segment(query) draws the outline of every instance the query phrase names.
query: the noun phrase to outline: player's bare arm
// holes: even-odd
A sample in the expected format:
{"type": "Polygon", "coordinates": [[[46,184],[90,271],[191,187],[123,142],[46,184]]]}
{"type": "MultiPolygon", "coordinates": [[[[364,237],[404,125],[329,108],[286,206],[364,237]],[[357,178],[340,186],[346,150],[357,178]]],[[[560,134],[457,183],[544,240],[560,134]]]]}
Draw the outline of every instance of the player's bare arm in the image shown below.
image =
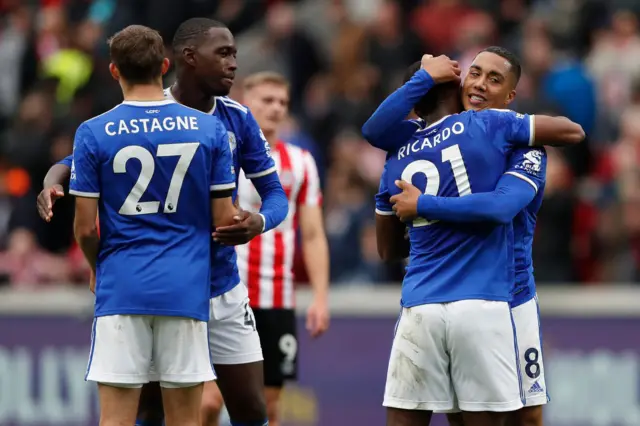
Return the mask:
{"type": "Polygon", "coordinates": [[[320,206],[300,205],[299,210],[300,227],[304,259],[313,293],[313,300],[307,312],[306,327],[312,337],[318,337],[328,329],[329,323],[328,297],[329,281],[329,252],[327,240],[323,224],[322,210],[320,206]]]}
{"type": "Polygon", "coordinates": [[[74,226],[74,235],[81,249],[91,268],[91,277],[90,288],[95,293],[95,283],[96,263],[99,250],[99,245],[100,241],[96,223],[98,208],[98,198],[93,198],[77,197],[76,200],[74,226]]]}
{"type": "Polygon", "coordinates": [[[221,198],[213,198],[211,202],[213,223],[215,227],[222,227],[234,224],[238,214],[238,211],[232,200],[230,193],[228,196],[221,198]]]}
{"type": "Polygon", "coordinates": [[[535,115],[533,119],[534,121],[534,130],[533,145],[538,146],[546,145],[553,146],[565,146],[578,144],[584,140],[586,135],[581,125],[572,121],[568,118],[559,116],[555,117],[543,115],[535,115]]]}
{"type": "Polygon", "coordinates": [[[261,214],[248,212],[243,210],[238,212],[237,209],[231,221],[228,225],[217,227],[213,235],[214,240],[222,244],[232,246],[245,244],[263,231],[265,224],[264,218],[261,214]]]}
{"type": "Polygon", "coordinates": [[[49,170],[46,175],[43,182],[43,189],[37,197],[37,207],[40,217],[49,223],[53,216],[53,206],[56,200],[64,196],[63,184],[69,180],[70,174],[70,168],[63,164],[54,164],[49,170]]]}
{"type": "Polygon", "coordinates": [[[395,215],[384,215],[376,214],[376,236],[378,253],[382,260],[386,262],[398,261],[408,257],[410,247],[409,242],[405,235],[406,227],[395,215]]]}

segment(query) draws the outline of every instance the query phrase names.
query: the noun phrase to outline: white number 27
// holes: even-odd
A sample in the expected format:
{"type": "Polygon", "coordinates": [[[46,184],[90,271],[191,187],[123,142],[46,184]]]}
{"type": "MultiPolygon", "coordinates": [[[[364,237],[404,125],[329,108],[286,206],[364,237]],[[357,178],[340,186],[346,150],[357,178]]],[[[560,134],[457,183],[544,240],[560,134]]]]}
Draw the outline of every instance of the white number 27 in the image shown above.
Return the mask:
{"type": "MultiPolygon", "coordinates": [[[[155,170],[155,159],[150,151],[140,146],[128,146],[119,150],[114,158],[113,167],[114,173],[126,173],[126,165],[129,159],[138,159],[141,164],[141,170],[137,180],[118,212],[123,215],[137,215],[158,213],[160,201],[140,201],[152,178],[155,170]]],[[[160,144],[157,149],[157,157],[180,156],[171,179],[164,207],[164,213],[176,213],[181,189],[188,169],[200,144],[195,142],[188,143],[160,144]]]]}
{"type": "MultiPolygon", "coordinates": [[[[430,195],[437,196],[440,185],[440,174],[437,167],[433,162],[426,160],[417,160],[408,164],[403,171],[401,175],[401,179],[411,184],[412,178],[416,173],[421,173],[425,175],[426,179],[426,187],[424,191],[424,195],[430,195]]],[[[457,144],[442,150],[442,163],[449,162],[453,173],[459,196],[463,196],[471,194],[470,184],[466,168],[458,145],[457,144]]],[[[432,221],[422,218],[418,218],[413,221],[413,227],[420,227],[430,225],[438,221],[432,221]]]]}

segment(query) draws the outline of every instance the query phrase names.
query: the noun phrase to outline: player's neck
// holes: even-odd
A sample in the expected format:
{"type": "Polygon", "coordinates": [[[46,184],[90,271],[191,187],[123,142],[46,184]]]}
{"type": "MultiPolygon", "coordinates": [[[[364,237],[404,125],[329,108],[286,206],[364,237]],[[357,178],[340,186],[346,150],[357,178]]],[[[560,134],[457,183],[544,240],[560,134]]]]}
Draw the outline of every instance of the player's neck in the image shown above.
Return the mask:
{"type": "Polygon", "coordinates": [[[278,141],[277,132],[264,132],[264,130],[263,129],[263,133],[265,137],[265,138],[271,147],[274,147],[277,143],[278,141]]]}
{"type": "Polygon", "coordinates": [[[443,103],[432,113],[425,116],[424,119],[427,124],[431,124],[436,122],[442,119],[447,116],[454,114],[458,112],[453,105],[448,105],[447,103],[443,103]]]}
{"type": "Polygon", "coordinates": [[[125,101],[158,101],[165,100],[162,85],[152,84],[147,84],[143,85],[134,85],[127,87],[123,87],[123,95],[125,101]]]}
{"type": "Polygon", "coordinates": [[[215,102],[215,98],[204,94],[198,90],[191,90],[186,88],[184,84],[180,84],[179,79],[170,88],[172,95],[177,102],[194,109],[207,113],[211,111],[215,102]]]}

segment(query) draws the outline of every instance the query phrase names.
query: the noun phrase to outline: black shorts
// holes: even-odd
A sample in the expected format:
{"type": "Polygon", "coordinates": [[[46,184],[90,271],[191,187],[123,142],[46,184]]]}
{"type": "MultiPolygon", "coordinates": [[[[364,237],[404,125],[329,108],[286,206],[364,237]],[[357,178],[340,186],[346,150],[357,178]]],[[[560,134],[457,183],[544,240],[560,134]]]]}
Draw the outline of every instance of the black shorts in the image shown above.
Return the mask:
{"type": "Polygon", "coordinates": [[[264,309],[254,308],[253,311],[264,357],[264,376],[265,386],[272,387],[282,387],[285,381],[297,379],[297,361],[298,347],[295,311],[287,309],[264,309]]]}

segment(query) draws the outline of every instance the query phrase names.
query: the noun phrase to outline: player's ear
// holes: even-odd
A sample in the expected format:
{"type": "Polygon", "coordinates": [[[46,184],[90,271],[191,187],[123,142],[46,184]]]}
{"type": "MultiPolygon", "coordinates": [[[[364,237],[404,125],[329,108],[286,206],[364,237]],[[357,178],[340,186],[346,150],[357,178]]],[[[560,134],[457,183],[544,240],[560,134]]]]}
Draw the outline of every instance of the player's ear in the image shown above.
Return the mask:
{"type": "Polygon", "coordinates": [[[505,104],[508,105],[515,99],[516,95],[516,90],[511,90],[507,95],[507,97],[505,101],[505,104]]]}
{"type": "Polygon", "coordinates": [[[163,76],[164,75],[165,75],[169,69],[170,65],[170,61],[168,58],[164,58],[163,61],[161,71],[163,76]]]}
{"type": "Polygon", "coordinates": [[[120,77],[119,71],[114,63],[110,63],[109,68],[110,73],[113,79],[117,81],[119,81],[120,77]]]}
{"type": "Polygon", "coordinates": [[[184,47],[182,50],[182,57],[185,62],[186,63],[191,66],[196,66],[197,61],[195,57],[195,49],[194,49],[190,47],[184,47]]]}

